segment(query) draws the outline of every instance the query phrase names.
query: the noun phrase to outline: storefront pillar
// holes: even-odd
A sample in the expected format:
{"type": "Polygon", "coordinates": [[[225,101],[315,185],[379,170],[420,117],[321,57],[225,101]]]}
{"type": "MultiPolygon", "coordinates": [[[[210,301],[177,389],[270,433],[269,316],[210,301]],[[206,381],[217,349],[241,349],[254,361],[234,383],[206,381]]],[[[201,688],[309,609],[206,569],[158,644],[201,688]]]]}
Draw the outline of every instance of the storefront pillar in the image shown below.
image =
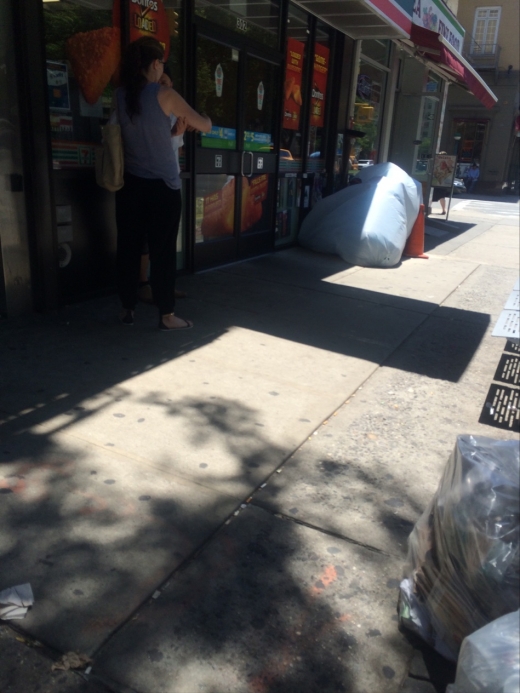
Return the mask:
{"type": "Polygon", "coordinates": [[[17,83],[20,106],[20,122],[24,171],[23,184],[29,236],[33,303],[34,310],[49,310],[58,306],[58,266],[52,184],[52,164],[49,122],[47,104],[42,0],[25,0],[12,3],[14,47],[17,64],[17,83]]]}

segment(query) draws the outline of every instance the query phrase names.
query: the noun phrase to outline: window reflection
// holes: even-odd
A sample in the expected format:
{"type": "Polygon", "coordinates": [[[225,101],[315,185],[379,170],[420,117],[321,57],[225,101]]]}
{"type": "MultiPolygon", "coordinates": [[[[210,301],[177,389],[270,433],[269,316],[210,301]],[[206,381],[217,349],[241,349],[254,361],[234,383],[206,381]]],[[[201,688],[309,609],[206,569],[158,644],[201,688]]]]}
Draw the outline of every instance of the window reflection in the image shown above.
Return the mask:
{"type": "Polygon", "coordinates": [[[359,70],[356,93],[354,120],[354,129],[359,130],[365,133],[364,137],[356,140],[351,155],[362,165],[368,165],[364,162],[377,163],[383,100],[386,80],[386,72],[377,68],[368,62],[361,60],[359,70]]]}
{"type": "MultiPolygon", "coordinates": [[[[109,115],[114,87],[112,79],[119,64],[121,48],[119,27],[114,21],[112,9],[94,9],[85,7],[75,2],[64,1],[57,3],[45,3],[43,7],[47,83],[53,163],[55,169],[90,167],[94,166],[94,146],[101,141],[101,124],[109,115]]],[[[112,7],[109,2],[103,4],[103,8],[112,7]]]]}
{"type": "Polygon", "coordinates": [[[202,147],[236,149],[236,126],[238,59],[238,52],[227,46],[223,46],[200,36],[197,47],[197,88],[196,93],[197,103],[196,107],[198,111],[207,113],[212,120],[213,125],[211,133],[198,135],[202,147]]]}
{"type": "Polygon", "coordinates": [[[247,64],[247,71],[245,83],[245,112],[244,135],[244,149],[250,151],[272,151],[273,126],[275,94],[277,74],[277,68],[273,65],[252,57],[248,57],[247,64]]]}

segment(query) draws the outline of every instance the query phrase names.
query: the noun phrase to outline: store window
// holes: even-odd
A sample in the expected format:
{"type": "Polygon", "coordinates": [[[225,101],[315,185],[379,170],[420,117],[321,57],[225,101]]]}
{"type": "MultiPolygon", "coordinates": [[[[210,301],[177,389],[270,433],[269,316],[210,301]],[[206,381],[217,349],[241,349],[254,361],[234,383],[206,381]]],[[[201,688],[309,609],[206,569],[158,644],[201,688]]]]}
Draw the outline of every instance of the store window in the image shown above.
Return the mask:
{"type": "MultiPolygon", "coordinates": [[[[88,4],[74,0],[61,0],[61,2],[44,2],[44,23],[53,162],[56,169],[90,167],[94,166],[94,146],[101,141],[101,126],[110,112],[121,54],[120,3],[109,0],[90,0],[88,4]]],[[[131,31],[129,39],[134,40],[143,35],[152,35],[165,46],[165,56],[173,77],[174,87],[182,93],[181,46],[179,38],[180,0],[158,0],[157,11],[148,10],[146,17],[148,24],[142,24],[141,5],[129,3],[131,31]],[[139,26],[150,27],[150,31],[146,31],[139,26]]]]}
{"type": "Polygon", "coordinates": [[[365,57],[386,67],[388,66],[391,46],[391,42],[387,40],[374,39],[362,40],[362,53],[365,57]]]}
{"type": "Polygon", "coordinates": [[[390,50],[390,42],[385,40],[363,40],[357,82],[353,125],[354,129],[364,132],[365,136],[356,140],[351,153],[351,159],[353,166],[357,165],[361,167],[374,164],[378,162],[384,99],[387,79],[389,70],[388,65],[390,50]]]}
{"type": "MultiPolygon", "coordinates": [[[[101,129],[110,115],[116,87],[122,48],[121,41],[121,2],[117,0],[62,0],[58,2],[43,2],[43,7],[47,76],[47,85],[53,166],[56,171],[76,170],[94,176],[95,148],[101,141],[101,129]]],[[[166,61],[171,71],[174,88],[183,93],[182,77],[181,43],[179,35],[181,0],[158,0],[154,7],[144,7],[128,0],[130,41],[143,36],[154,36],[164,47],[166,61]]],[[[183,234],[179,232],[178,253],[178,266],[183,265],[183,234]]],[[[181,169],[185,165],[182,149],[180,159],[181,169]]]]}
{"type": "Polygon", "coordinates": [[[327,106],[328,81],[330,70],[330,56],[331,30],[323,24],[318,22],[316,29],[316,38],[314,46],[313,58],[312,89],[310,96],[309,131],[307,172],[319,173],[323,168],[325,164],[325,113],[327,106]]]}
{"type": "Polygon", "coordinates": [[[264,45],[278,49],[279,45],[279,26],[280,4],[279,0],[244,0],[240,2],[233,0],[195,0],[195,14],[201,17],[264,45]]]}
{"type": "Polygon", "coordinates": [[[202,147],[206,148],[227,149],[235,150],[237,146],[237,107],[239,59],[238,51],[200,36],[197,43],[196,106],[198,111],[211,114],[213,128],[210,133],[197,135],[202,147]]]}
{"type": "Polygon", "coordinates": [[[480,163],[484,141],[489,120],[467,119],[454,119],[454,133],[462,137],[458,141],[458,161],[463,170],[475,161],[480,163]]]}
{"type": "Polygon", "coordinates": [[[120,28],[113,23],[112,3],[97,3],[101,9],[86,7],[76,2],[64,0],[58,3],[44,3],[44,17],[48,95],[53,165],[55,169],[90,168],[94,167],[94,148],[101,140],[101,124],[109,115],[113,91],[112,78],[118,67],[121,51],[120,28]]]}
{"type": "Polygon", "coordinates": [[[302,189],[303,135],[303,114],[302,109],[306,97],[305,78],[309,44],[309,15],[291,4],[288,11],[286,58],[282,123],[279,156],[279,170],[276,213],[275,242],[277,246],[292,242],[296,237],[299,223],[302,189]]]}
{"type": "Polygon", "coordinates": [[[308,15],[291,4],[289,9],[287,33],[286,61],[284,91],[284,106],[281,137],[280,160],[280,171],[298,172],[302,170],[303,144],[303,121],[301,109],[306,95],[304,77],[308,50],[309,34],[309,22],[308,15]]]}

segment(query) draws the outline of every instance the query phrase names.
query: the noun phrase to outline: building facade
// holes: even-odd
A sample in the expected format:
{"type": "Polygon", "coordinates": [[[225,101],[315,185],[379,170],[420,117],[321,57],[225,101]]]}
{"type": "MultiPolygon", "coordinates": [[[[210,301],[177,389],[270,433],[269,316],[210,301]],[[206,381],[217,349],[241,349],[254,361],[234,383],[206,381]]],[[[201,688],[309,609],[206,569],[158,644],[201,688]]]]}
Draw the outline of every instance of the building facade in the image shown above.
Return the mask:
{"type": "Polygon", "coordinates": [[[492,109],[488,110],[472,95],[459,89],[452,91],[448,97],[446,127],[443,134],[442,145],[446,151],[457,153],[461,172],[475,160],[480,165],[480,177],[477,191],[519,193],[519,145],[520,129],[519,116],[520,6],[517,0],[505,0],[495,5],[486,5],[480,0],[460,0],[458,17],[467,29],[463,49],[463,55],[496,94],[498,101],[492,109]]]}
{"type": "Polygon", "coordinates": [[[0,313],[11,316],[56,306],[113,289],[116,236],[113,195],[96,185],[94,172],[95,150],[111,108],[121,52],[127,43],[142,35],[153,35],[163,44],[175,87],[197,110],[208,112],[214,125],[210,134],[187,134],[181,155],[183,210],[177,255],[179,271],[194,272],[294,245],[301,222],[317,200],[345,186],[361,161],[377,163],[391,160],[422,181],[427,196],[431,172],[428,162],[438,148],[450,84],[462,84],[490,105],[492,95],[460,54],[464,31],[451,9],[440,0],[301,0],[295,3],[284,0],[75,0],[0,0],[0,164],[5,182],[0,188],[0,313]]]}

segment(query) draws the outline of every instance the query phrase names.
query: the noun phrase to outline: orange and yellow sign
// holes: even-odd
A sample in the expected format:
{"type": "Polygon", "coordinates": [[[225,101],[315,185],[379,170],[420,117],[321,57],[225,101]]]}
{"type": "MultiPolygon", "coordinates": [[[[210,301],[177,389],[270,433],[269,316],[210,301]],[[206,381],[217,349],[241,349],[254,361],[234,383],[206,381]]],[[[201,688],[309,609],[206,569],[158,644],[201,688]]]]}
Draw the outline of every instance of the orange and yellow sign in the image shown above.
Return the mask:
{"type": "Polygon", "coordinates": [[[286,69],[284,91],[284,108],[283,127],[287,129],[299,130],[300,112],[302,102],[302,96],[301,91],[304,47],[303,43],[289,37],[287,44],[286,69]]]}
{"type": "Polygon", "coordinates": [[[325,102],[329,64],[329,48],[321,44],[315,43],[315,51],[313,73],[313,83],[311,97],[311,101],[310,126],[324,127],[325,102]]]}
{"type": "MultiPolygon", "coordinates": [[[[130,35],[130,41],[134,41],[144,36],[150,36],[158,40],[164,48],[164,59],[167,60],[170,47],[170,29],[168,19],[164,5],[163,0],[128,0],[128,4],[130,35]]],[[[120,27],[121,23],[120,14],[120,2],[114,2],[113,9],[113,27],[120,27]]]]}

